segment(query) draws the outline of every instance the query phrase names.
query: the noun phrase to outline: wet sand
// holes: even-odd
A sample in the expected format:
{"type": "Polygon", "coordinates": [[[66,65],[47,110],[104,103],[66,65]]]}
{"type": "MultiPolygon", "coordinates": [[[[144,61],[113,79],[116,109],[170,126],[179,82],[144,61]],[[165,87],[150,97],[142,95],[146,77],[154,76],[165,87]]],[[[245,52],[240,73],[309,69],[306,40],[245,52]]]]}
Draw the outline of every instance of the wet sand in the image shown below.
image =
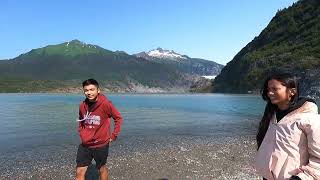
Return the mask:
{"type": "MultiPolygon", "coordinates": [[[[240,180],[257,179],[262,179],[256,176],[251,165],[255,151],[255,142],[253,136],[233,137],[207,137],[199,136],[193,137],[189,136],[159,137],[140,137],[122,138],[110,146],[109,158],[107,163],[110,173],[110,179],[123,179],[152,180],[167,179],[172,180],[179,179],[197,179],[201,180],[212,179],[236,179],[240,180]]],[[[0,155],[0,179],[75,179],[75,158],[77,146],[63,145],[57,147],[41,148],[37,150],[32,150],[24,152],[0,155]]],[[[87,179],[98,179],[97,171],[92,165],[87,172],[87,179]]]]}

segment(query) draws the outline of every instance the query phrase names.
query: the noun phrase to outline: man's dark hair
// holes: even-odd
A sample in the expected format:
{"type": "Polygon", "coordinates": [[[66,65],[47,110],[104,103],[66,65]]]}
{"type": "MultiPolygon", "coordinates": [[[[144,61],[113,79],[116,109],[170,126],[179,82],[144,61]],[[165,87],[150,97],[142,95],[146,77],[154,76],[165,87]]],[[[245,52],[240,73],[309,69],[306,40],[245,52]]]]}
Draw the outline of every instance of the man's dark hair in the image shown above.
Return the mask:
{"type": "Polygon", "coordinates": [[[84,81],[83,81],[82,85],[83,87],[86,86],[91,85],[95,85],[98,89],[99,87],[99,83],[94,79],[88,79],[84,81]]]}

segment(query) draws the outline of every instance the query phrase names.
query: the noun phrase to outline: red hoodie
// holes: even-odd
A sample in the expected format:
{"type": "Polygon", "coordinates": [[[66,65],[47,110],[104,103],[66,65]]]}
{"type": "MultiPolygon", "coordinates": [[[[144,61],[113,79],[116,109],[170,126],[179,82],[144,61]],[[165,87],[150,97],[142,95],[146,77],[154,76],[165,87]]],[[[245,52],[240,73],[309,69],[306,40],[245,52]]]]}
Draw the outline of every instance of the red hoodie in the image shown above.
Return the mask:
{"type": "Polygon", "coordinates": [[[120,132],[121,126],[123,119],[119,112],[112,103],[112,102],[107,99],[103,94],[99,94],[96,102],[89,108],[87,99],[80,103],[79,110],[79,125],[78,129],[82,143],[82,144],[91,148],[98,147],[108,144],[110,139],[115,140],[120,132]],[[111,123],[110,120],[111,116],[114,120],[114,129],[111,135],[110,128],[111,123]]]}

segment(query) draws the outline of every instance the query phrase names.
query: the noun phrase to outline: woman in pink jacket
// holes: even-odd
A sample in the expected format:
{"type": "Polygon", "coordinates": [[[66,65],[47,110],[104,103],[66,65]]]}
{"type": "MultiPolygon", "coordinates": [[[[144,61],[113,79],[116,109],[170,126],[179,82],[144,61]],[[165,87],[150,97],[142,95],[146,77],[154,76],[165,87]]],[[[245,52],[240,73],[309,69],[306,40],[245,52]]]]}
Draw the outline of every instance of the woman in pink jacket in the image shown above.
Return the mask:
{"type": "Polygon", "coordinates": [[[263,99],[267,102],[264,114],[260,122],[257,137],[258,150],[254,165],[257,173],[265,179],[272,180],[284,180],[288,179],[293,180],[320,180],[320,120],[317,106],[312,99],[299,97],[298,82],[296,77],[286,73],[278,73],[267,78],[261,91],[263,99]]]}

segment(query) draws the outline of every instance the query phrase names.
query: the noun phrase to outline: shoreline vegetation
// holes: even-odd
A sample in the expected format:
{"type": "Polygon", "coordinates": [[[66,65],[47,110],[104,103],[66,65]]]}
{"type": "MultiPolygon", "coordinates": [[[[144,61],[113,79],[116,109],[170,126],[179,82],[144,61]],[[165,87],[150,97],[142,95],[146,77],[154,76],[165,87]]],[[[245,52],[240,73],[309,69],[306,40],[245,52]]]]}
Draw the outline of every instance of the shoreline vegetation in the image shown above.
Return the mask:
{"type": "MultiPolygon", "coordinates": [[[[83,91],[82,86],[81,88],[81,83],[76,84],[78,85],[70,86],[62,85],[60,84],[52,85],[52,87],[41,87],[40,85],[30,86],[20,86],[20,88],[14,87],[6,87],[5,83],[3,86],[4,88],[0,90],[0,93],[82,93],[83,91]]],[[[179,87],[171,87],[165,88],[157,87],[153,87],[138,85],[134,85],[136,86],[124,86],[126,87],[114,86],[111,87],[107,86],[101,86],[101,90],[104,92],[109,93],[151,93],[149,94],[156,93],[188,93],[191,91],[187,88],[179,87]]]]}

